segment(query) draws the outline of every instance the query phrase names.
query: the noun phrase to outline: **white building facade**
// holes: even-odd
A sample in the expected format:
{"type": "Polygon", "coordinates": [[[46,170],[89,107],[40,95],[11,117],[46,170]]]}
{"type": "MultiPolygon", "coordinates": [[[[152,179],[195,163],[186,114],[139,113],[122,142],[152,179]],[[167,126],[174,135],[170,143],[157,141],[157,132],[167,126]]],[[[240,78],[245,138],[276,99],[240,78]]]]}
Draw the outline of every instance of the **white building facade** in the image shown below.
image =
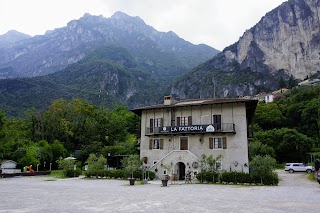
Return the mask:
{"type": "Polygon", "coordinates": [[[190,171],[195,174],[200,172],[199,162],[203,154],[207,156],[212,155],[214,159],[221,155],[222,157],[216,164],[217,169],[223,171],[239,171],[248,172],[248,125],[252,118],[257,104],[257,100],[239,99],[202,99],[173,102],[171,96],[165,96],[164,104],[139,108],[131,110],[141,116],[140,158],[143,159],[145,166],[156,173],[159,178],[163,175],[174,175],[180,180],[184,180],[186,172],[190,171]]]}

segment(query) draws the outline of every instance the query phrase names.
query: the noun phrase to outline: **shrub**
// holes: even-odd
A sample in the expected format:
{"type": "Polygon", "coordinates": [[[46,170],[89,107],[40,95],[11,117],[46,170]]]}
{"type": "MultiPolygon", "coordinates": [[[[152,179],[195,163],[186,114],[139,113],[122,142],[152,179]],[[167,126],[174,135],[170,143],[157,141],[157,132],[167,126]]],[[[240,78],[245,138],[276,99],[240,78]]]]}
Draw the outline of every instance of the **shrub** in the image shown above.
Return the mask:
{"type": "Polygon", "coordinates": [[[88,163],[88,169],[86,173],[86,176],[89,177],[94,176],[98,177],[98,176],[102,177],[106,176],[104,174],[104,168],[107,163],[106,157],[105,159],[101,154],[99,158],[94,154],[90,154],[88,159],[87,159],[86,163],[88,163]]]}
{"type": "Polygon", "coordinates": [[[203,171],[205,172],[198,173],[196,177],[197,177],[197,178],[200,182],[215,183],[219,182],[219,173],[213,171],[207,172],[209,171],[203,171]]]}
{"type": "Polygon", "coordinates": [[[77,168],[76,170],[72,169],[68,169],[66,173],[66,177],[80,177],[78,176],[82,174],[82,173],[81,169],[77,168]]]}
{"type": "Polygon", "coordinates": [[[274,172],[270,173],[263,176],[263,179],[260,178],[260,176],[257,176],[253,173],[233,172],[224,172],[220,174],[215,172],[205,172],[207,171],[199,173],[196,177],[202,184],[203,182],[208,183],[212,183],[223,182],[237,184],[237,183],[241,183],[241,184],[245,183],[249,184],[256,183],[260,184],[262,180],[262,184],[267,185],[278,185],[279,181],[278,173],[274,172]]]}

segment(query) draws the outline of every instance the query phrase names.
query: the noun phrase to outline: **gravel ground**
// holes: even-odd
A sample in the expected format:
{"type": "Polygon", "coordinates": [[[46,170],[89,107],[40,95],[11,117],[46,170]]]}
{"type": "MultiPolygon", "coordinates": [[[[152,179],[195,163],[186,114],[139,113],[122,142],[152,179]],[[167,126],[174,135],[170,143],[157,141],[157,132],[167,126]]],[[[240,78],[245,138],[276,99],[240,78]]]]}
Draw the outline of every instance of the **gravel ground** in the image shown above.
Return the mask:
{"type": "Polygon", "coordinates": [[[279,186],[256,186],[193,184],[176,184],[161,188],[160,181],[150,181],[148,185],[141,185],[129,186],[128,181],[116,180],[74,178],[68,179],[57,179],[50,177],[19,177],[0,179],[0,213],[5,212],[21,213],[30,212],[43,212],[47,213],[56,212],[68,212],[72,213],[89,212],[229,212],[302,212],[319,212],[318,204],[320,199],[320,185],[316,182],[309,181],[304,173],[296,173],[292,174],[282,171],[278,171],[280,175],[281,179],[279,186]]]}

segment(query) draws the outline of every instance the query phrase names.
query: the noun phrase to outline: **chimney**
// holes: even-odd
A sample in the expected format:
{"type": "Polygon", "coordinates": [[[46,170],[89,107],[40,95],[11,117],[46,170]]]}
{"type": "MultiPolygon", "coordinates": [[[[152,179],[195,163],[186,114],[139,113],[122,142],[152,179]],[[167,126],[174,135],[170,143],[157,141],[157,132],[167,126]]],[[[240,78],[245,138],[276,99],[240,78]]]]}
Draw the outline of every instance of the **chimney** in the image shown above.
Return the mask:
{"type": "Polygon", "coordinates": [[[164,105],[171,105],[172,103],[172,96],[164,96],[164,105]]]}

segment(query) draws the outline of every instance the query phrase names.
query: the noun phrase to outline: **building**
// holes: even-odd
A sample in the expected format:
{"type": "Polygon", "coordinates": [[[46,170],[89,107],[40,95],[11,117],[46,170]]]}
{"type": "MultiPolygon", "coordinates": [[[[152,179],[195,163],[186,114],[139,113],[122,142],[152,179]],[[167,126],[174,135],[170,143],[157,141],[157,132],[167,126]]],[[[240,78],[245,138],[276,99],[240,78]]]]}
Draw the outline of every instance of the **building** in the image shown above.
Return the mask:
{"type": "Polygon", "coordinates": [[[16,169],[17,163],[14,161],[10,160],[6,160],[1,162],[0,167],[1,172],[0,173],[5,174],[20,173],[21,171],[20,169],[16,169]]]}
{"type": "Polygon", "coordinates": [[[200,172],[199,163],[203,153],[207,156],[212,155],[215,159],[220,155],[223,157],[216,164],[217,170],[248,172],[248,125],[252,119],[257,105],[258,100],[240,99],[205,99],[189,100],[174,102],[171,96],[165,96],[163,104],[152,106],[148,106],[134,109],[133,112],[141,116],[140,156],[144,162],[144,166],[148,167],[150,171],[155,171],[159,179],[163,175],[175,175],[179,180],[183,180],[187,171],[193,172],[194,174],[200,172]]]}

